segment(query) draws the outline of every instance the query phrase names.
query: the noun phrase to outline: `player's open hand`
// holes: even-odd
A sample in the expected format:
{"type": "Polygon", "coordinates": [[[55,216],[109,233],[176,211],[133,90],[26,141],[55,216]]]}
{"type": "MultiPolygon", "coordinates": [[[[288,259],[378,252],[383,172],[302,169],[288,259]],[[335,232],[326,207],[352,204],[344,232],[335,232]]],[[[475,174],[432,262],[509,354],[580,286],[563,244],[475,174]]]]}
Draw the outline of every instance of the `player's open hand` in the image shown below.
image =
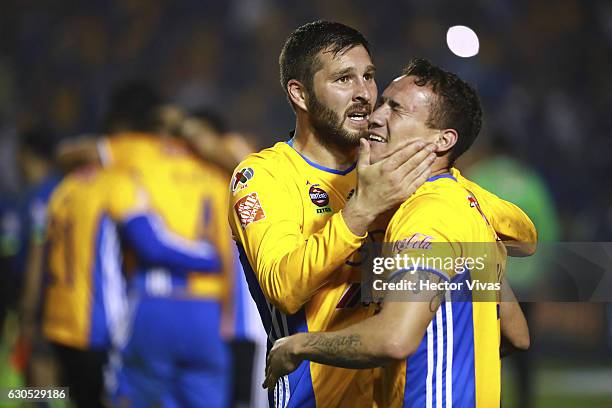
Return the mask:
{"type": "Polygon", "coordinates": [[[302,361],[301,358],[297,357],[294,351],[295,336],[289,336],[277,340],[268,355],[266,367],[266,377],[264,383],[261,385],[265,388],[270,388],[275,386],[279,378],[292,372],[295,371],[302,361]]]}
{"type": "Polygon", "coordinates": [[[355,194],[349,201],[343,212],[344,217],[347,224],[353,233],[361,235],[367,231],[368,225],[379,215],[399,205],[414,193],[428,178],[431,174],[431,167],[436,157],[434,145],[421,142],[404,142],[387,151],[376,163],[371,163],[370,156],[370,145],[365,139],[361,139],[360,151],[357,164],[358,178],[358,184],[355,194]]]}

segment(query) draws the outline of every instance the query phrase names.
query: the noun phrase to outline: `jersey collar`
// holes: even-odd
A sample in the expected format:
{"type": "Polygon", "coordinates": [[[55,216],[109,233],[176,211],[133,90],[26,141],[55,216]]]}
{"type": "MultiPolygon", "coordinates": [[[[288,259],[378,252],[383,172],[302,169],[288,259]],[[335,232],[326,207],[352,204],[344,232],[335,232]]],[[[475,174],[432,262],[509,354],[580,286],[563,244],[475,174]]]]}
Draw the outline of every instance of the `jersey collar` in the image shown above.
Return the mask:
{"type": "Polygon", "coordinates": [[[294,142],[293,137],[286,142],[294,151],[298,154],[311,166],[323,171],[339,175],[346,175],[353,171],[356,167],[356,163],[355,163],[347,169],[343,171],[323,166],[314,162],[296,150],[293,144],[294,142]]]}

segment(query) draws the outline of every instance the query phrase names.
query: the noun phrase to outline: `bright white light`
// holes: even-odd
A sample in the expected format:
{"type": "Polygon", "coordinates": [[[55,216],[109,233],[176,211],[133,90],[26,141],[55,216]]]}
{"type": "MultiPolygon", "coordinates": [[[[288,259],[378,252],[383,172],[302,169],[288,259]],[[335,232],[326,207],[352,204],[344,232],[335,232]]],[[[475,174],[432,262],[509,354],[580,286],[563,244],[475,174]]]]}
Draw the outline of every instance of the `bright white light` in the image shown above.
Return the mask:
{"type": "Polygon", "coordinates": [[[467,26],[458,25],[449,28],[446,36],[448,48],[457,56],[466,58],[477,55],[479,50],[479,39],[475,32],[467,26]]]}

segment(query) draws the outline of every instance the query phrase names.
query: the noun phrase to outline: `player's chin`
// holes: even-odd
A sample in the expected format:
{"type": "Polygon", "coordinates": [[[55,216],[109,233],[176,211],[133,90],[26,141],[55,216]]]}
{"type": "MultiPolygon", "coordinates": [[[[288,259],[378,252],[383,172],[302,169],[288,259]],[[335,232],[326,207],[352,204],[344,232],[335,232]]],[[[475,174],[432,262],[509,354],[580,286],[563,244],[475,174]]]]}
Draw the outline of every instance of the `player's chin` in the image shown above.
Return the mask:
{"type": "Polygon", "coordinates": [[[373,164],[379,161],[383,158],[388,145],[386,143],[382,143],[367,141],[370,145],[370,163],[373,164]]]}
{"type": "Polygon", "coordinates": [[[344,124],[343,129],[344,139],[350,144],[358,146],[360,138],[368,138],[368,127],[362,128],[357,128],[344,124]]]}

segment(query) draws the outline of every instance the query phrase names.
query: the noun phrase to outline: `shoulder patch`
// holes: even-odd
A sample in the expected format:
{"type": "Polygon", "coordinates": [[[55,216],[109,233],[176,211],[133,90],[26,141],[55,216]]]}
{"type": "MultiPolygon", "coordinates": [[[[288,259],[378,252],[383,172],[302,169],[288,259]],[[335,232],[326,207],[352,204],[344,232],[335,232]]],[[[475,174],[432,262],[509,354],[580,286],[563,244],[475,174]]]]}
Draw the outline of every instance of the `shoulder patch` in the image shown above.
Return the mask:
{"type": "Polygon", "coordinates": [[[231,189],[232,193],[239,191],[248,186],[247,182],[254,177],[254,170],[250,167],[245,167],[236,172],[232,179],[231,185],[231,189]]]}
{"type": "Polygon", "coordinates": [[[243,197],[234,204],[234,209],[240,221],[240,223],[243,229],[252,222],[255,222],[265,218],[265,214],[258,198],[257,192],[253,192],[243,197]]]}

